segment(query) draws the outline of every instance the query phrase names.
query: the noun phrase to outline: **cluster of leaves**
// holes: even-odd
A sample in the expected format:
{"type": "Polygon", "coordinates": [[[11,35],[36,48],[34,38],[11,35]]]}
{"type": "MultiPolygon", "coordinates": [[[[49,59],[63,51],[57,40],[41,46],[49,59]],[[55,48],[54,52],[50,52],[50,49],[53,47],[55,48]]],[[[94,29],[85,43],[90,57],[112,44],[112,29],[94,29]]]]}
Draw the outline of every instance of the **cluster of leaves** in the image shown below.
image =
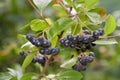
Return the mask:
{"type": "MultiPolygon", "coordinates": [[[[61,46],[60,46],[58,42],[60,38],[66,37],[66,35],[70,34],[74,35],[81,34],[82,30],[87,29],[88,29],[91,31],[95,30],[99,28],[103,28],[105,33],[100,39],[93,43],[101,45],[100,44],[104,45],[115,44],[117,43],[115,39],[114,38],[110,39],[107,38],[107,35],[109,35],[114,32],[114,31],[116,27],[116,23],[114,17],[111,15],[107,15],[105,9],[101,8],[97,8],[95,7],[98,1],[99,0],[91,0],[93,1],[87,0],[52,0],[33,0],[33,2],[38,8],[41,12],[44,10],[47,5],[51,3],[50,7],[52,6],[54,10],[61,13],[59,19],[52,21],[51,19],[47,18],[44,19],[43,16],[42,17],[43,19],[35,19],[33,20],[29,23],[21,28],[21,30],[24,30],[29,27],[34,32],[36,36],[42,35],[52,43],[52,48],[57,47],[59,47],[61,51],[60,50],[59,58],[61,58],[61,61],[59,61],[62,65],[59,66],[66,69],[71,69],[72,65],[76,63],[77,59],[77,56],[81,53],[77,53],[75,49],[65,48],[61,46]],[[104,24],[105,22],[105,26],[104,24]]],[[[26,40],[24,35],[18,35],[23,39],[24,39],[26,43],[22,45],[21,49],[24,50],[30,50],[31,52],[26,58],[23,63],[22,68],[23,70],[30,64],[33,59],[34,56],[38,50],[38,49],[26,40]]],[[[74,80],[74,79],[79,80],[82,78],[81,73],[71,70],[69,71],[64,71],[52,76],[52,78],[56,78],[61,80],[65,79],[74,80]],[[70,73],[72,74],[69,74],[70,73]]],[[[49,78],[51,78],[51,74],[50,76],[48,75],[49,78]]],[[[40,64],[39,66],[41,66],[40,64]]]]}

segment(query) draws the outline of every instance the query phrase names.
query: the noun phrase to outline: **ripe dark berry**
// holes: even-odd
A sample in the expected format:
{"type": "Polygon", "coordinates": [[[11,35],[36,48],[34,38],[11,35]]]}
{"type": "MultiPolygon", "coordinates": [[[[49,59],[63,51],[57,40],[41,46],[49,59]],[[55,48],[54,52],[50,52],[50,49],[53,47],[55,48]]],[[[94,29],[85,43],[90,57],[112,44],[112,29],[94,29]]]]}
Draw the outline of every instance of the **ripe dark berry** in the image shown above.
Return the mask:
{"type": "Polygon", "coordinates": [[[20,51],[20,55],[22,56],[26,53],[24,51],[20,51]]]}
{"type": "Polygon", "coordinates": [[[45,49],[44,55],[45,54],[50,54],[50,49],[46,48],[45,49]]]}
{"type": "Polygon", "coordinates": [[[36,39],[35,44],[37,47],[38,47],[42,45],[42,43],[37,40],[36,39]]]}
{"type": "Polygon", "coordinates": [[[80,55],[78,58],[79,62],[83,65],[86,65],[87,64],[86,59],[81,57],[80,55]]]}
{"type": "Polygon", "coordinates": [[[78,41],[82,41],[83,40],[83,36],[82,35],[78,35],[77,38],[78,41]]]}
{"type": "Polygon", "coordinates": [[[70,43],[69,40],[66,39],[64,43],[64,46],[69,47],[70,43]]]}
{"type": "Polygon", "coordinates": [[[56,49],[56,53],[59,53],[60,51],[60,49],[58,48],[54,48],[56,49]]]}
{"type": "Polygon", "coordinates": [[[90,42],[94,42],[96,39],[92,36],[89,37],[90,42]]]}
{"type": "Polygon", "coordinates": [[[33,37],[33,40],[32,38],[30,42],[34,45],[36,44],[36,41],[33,37]]]}
{"type": "Polygon", "coordinates": [[[46,40],[45,39],[42,43],[42,47],[47,48],[51,46],[51,43],[46,40]]]}
{"type": "Polygon", "coordinates": [[[60,42],[62,44],[64,44],[65,40],[66,39],[60,39],[59,43],[60,42]]]}
{"type": "Polygon", "coordinates": [[[43,56],[39,56],[38,60],[38,64],[39,62],[43,67],[45,64],[45,58],[43,56]]]}
{"type": "Polygon", "coordinates": [[[90,63],[94,61],[94,57],[90,56],[89,55],[88,62],[90,63]]]}
{"type": "Polygon", "coordinates": [[[67,38],[68,40],[72,41],[73,40],[73,36],[72,35],[68,35],[67,38]]]}
{"type": "Polygon", "coordinates": [[[84,72],[87,68],[87,66],[83,65],[81,67],[82,72],[83,70],[84,72]]]}
{"type": "Polygon", "coordinates": [[[90,40],[90,36],[89,35],[85,35],[83,38],[83,43],[89,43],[90,40]]]}
{"type": "Polygon", "coordinates": [[[44,40],[44,38],[40,36],[37,40],[40,42],[43,42],[44,40]]]}
{"type": "Polygon", "coordinates": [[[36,63],[38,60],[38,56],[34,56],[34,57],[32,61],[34,63],[36,63]]]}
{"type": "Polygon", "coordinates": [[[99,31],[100,35],[103,35],[104,34],[104,30],[102,29],[97,30],[99,31]]]}
{"type": "Polygon", "coordinates": [[[40,54],[44,54],[45,52],[45,48],[42,48],[39,50],[40,54]]]}
{"type": "Polygon", "coordinates": [[[95,57],[95,56],[94,52],[91,52],[87,55],[90,56],[95,57]]]}
{"type": "Polygon", "coordinates": [[[75,48],[75,45],[74,44],[70,44],[71,49],[72,48],[75,48]]]}
{"type": "Polygon", "coordinates": [[[27,34],[26,37],[30,42],[33,38],[33,35],[31,34],[27,34]]]}
{"type": "Polygon", "coordinates": [[[72,42],[75,43],[77,43],[78,39],[77,41],[77,37],[73,37],[73,38],[72,42]]]}
{"type": "Polygon", "coordinates": [[[87,35],[91,34],[90,33],[90,31],[88,30],[83,30],[83,33],[87,35]]]}
{"type": "Polygon", "coordinates": [[[97,30],[96,29],[93,33],[93,37],[98,38],[100,35],[99,31],[97,30]]]}

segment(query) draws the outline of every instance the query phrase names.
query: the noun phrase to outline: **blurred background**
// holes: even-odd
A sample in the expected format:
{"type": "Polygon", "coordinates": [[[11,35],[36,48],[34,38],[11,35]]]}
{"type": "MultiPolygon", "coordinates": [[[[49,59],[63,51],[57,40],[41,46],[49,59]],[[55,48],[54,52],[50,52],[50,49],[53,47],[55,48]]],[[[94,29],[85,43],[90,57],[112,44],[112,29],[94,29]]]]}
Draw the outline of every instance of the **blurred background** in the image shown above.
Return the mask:
{"type": "MultiPolygon", "coordinates": [[[[38,17],[32,7],[28,4],[27,0],[0,0],[0,72],[5,72],[6,70],[6,68],[11,67],[17,64],[19,64],[21,65],[23,61],[23,59],[19,54],[19,50],[21,42],[19,40],[18,34],[22,32],[20,30],[21,26],[22,26],[28,23],[32,20],[38,17]]],[[[93,49],[96,54],[96,59],[93,63],[89,65],[88,69],[82,74],[86,75],[84,76],[84,80],[120,80],[120,41],[119,40],[120,36],[118,39],[117,37],[118,43],[117,45],[112,45],[104,46],[102,45],[94,47],[94,49],[93,49]]],[[[114,34],[120,32],[120,0],[99,0],[98,6],[101,7],[105,8],[108,14],[112,14],[116,19],[117,24],[117,28],[114,34]]],[[[57,17],[52,17],[52,15],[50,14],[45,13],[45,16],[55,18],[57,17]]],[[[48,9],[45,12],[51,11],[48,9]]],[[[51,12],[52,14],[52,11],[51,12]]],[[[32,70],[32,67],[31,68],[32,70]]]]}

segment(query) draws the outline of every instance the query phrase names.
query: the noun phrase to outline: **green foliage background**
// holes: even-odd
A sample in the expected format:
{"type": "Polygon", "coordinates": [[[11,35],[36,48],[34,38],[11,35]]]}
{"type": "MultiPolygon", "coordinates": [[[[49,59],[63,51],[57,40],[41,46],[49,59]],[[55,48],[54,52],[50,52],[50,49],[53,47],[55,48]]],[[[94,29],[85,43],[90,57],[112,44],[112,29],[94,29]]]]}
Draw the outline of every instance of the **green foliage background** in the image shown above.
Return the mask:
{"type": "MultiPolygon", "coordinates": [[[[22,65],[23,59],[18,53],[19,53],[19,48],[22,43],[22,40],[18,41],[19,39],[18,34],[21,33],[27,34],[25,33],[30,31],[29,30],[28,28],[27,31],[20,32],[20,27],[26,24],[32,20],[38,17],[33,9],[28,3],[26,0],[0,0],[0,46],[0,71],[2,75],[2,72],[6,72],[8,67],[13,67],[18,64],[22,65]]],[[[96,52],[96,58],[95,62],[89,65],[88,69],[84,72],[83,73],[84,75],[83,80],[119,80],[120,78],[120,41],[120,37],[115,39],[119,40],[117,45],[113,45],[103,46],[104,45],[96,46],[94,49],[95,54],[96,52]]],[[[118,0],[110,0],[112,1],[106,0],[100,0],[98,6],[103,7],[107,10],[107,13],[110,13],[114,15],[114,16],[118,15],[118,18],[117,16],[116,21],[120,19],[120,15],[117,14],[120,14],[120,4],[119,6],[120,1],[118,0]]],[[[55,20],[59,17],[56,16],[51,16],[52,13],[55,13],[49,9],[49,7],[44,11],[44,15],[50,17],[55,20]],[[46,13],[49,11],[50,14],[46,13]]],[[[27,71],[36,72],[34,71],[38,72],[38,70],[35,65],[31,64],[33,65],[29,66],[27,71]]],[[[120,26],[118,25],[116,30],[113,34],[113,35],[118,33],[120,30],[120,26]]],[[[50,68],[51,73],[53,72],[52,68],[50,68]]],[[[119,24],[120,24],[120,22],[116,23],[119,24]]],[[[56,65],[58,64],[53,64],[56,65]]],[[[7,76],[7,73],[6,74],[7,76]]]]}

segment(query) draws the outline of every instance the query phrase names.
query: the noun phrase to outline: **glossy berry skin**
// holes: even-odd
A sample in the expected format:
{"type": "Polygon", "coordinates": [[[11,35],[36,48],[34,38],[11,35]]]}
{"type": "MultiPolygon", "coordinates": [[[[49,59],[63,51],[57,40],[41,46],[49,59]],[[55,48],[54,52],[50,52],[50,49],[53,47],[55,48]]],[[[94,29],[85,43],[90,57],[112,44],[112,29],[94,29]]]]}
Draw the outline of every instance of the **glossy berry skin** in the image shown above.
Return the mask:
{"type": "Polygon", "coordinates": [[[46,48],[45,49],[44,55],[45,54],[50,54],[50,49],[46,48]]]}
{"type": "Polygon", "coordinates": [[[75,48],[75,45],[74,44],[70,44],[71,49],[72,48],[75,48]]]}
{"type": "Polygon", "coordinates": [[[67,39],[71,41],[73,40],[73,36],[71,35],[67,35],[67,39]]]}
{"type": "Polygon", "coordinates": [[[95,37],[91,36],[89,38],[90,42],[93,42],[97,39],[95,37]]]}
{"type": "Polygon", "coordinates": [[[90,56],[88,56],[89,58],[88,59],[88,63],[90,63],[94,61],[94,57],[90,56]]]}
{"type": "Polygon", "coordinates": [[[72,42],[75,43],[77,43],[78,39],[77,41],[77,37],[73,37],[73,38],[72,42]]]}
{"type": "Polygon", "coordinates": [[[83,33],[87,35],[91,34],[90,33],[90,31],[88,30],[83,30],[83,33]]]}
{"type": "Polygon", "coordinates": [[[60,52],[60,49],[58,48],[52,48],[51,50],[51,54],[56,54],[60,52]]]}
{"type": "Polygon", "coordinates": [[[40,36],[40,38],[39,36],[37,40],[42,43],[44,40],[44,38],[40,36]]]}
{"type": "Polygon", "coordinates": [[[54,48],[56,49],[56,53],[59,53],[60,51],[60,49],[58,48],[54,48]]]}
{"type": "Polygon", "coordinates": [[[60,42],[62,44],[64,44],[65,40],[66,39],[60,39],[59,43],[60,42]]]}
{"type": "Polygon", "coordinates": [[[102,29],[100,29],[98,30],[100,35],[102,36],[104,34],[104,30],[102,29]]]}
{"type": "Polygon", "coordinates": [[[87,68],[87,66],[83,65],[81,67],[82,72],[83,70],[84,72],[87,68]]]}
{"type": "Polygon", "coordinates": [[[89,35],[85,35],[82,42],[85,43],[89,43],[90,40],[90,36],[89,35]]]}
{"type": "Polygon", "coordinates": [[[38,62],[38,56],[34,56],[33,60],[31,61],[34,63],[38,62]]]}
{"type": "Polygon", "coordinates": [[[42,43],[42,47],[47,48],[51,46],[51,43],[46,40],[45,39],[42,43]]]}
{"type": "Polygon", "coordinates": [[[44,66],[46,61],[45,62],[45,58],[41,56],[40,58],[39,56],[38,63],[39,63],[43,66],[44,66]]]}
{"type": "Polygon", "coordinates": [[[83,40],[83,36],[81,35],[77,35],[77,39],[78,41],[82,41],[83,40]]]}
{"type": "Polygon", "coordinates": [[[22,56],[26,53],[24,51],[20,51],[20,55],[22,56]]]}
{"type": "Polygon", "coordinates": [[[90,56],[95,57],[95,56],[94,52],[90,52],[88,56],[90,56]]]}
{"type": "Polygon", "coordinates": [[[43,44],[37,40],[35,42],[35,46],[39,47],[43,44]]]}
{"type": "Polygon", "coordinates": [[[30,42],[33,38],[33,35],[31,34],[27,34],[26,37],[30,42]]]}
{"type": "Polygon", "coordinates": [[[98,38],[100,35],[99,31],[97,30],[96,29],[93,33],[93,37],[98,38]]]}
{"type": "Polygon", "coordinates": [[[42,48],[39,50],[40,54],[44,54],[45,52],[45,48],[42,48]]]}

